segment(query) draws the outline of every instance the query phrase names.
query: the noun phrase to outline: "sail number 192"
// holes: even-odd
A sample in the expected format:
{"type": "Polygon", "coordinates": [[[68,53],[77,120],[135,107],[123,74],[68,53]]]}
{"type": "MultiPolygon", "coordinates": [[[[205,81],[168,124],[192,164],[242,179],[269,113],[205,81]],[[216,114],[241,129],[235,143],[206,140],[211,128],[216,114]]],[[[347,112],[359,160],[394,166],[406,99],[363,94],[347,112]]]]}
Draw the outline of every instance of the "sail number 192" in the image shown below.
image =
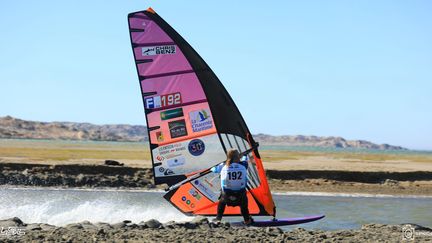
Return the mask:
{"type": "Polygon", "coordinates": [[[181,104],[181,96],[179,92],[178,92],[176,93],[175,93],[164,95],[161,96],[161,105],[162,107],[167,106],[176,105],[181,104]]]}
{"type": "Polygon", "coordinates": [[[146,109],[152,109],[165,107],[169,106],[178,105],[182,104],[182,100],[180,92],[175,92],[177,93],[172,93],[159,96],[150,97],[145,99],[145,105],[146,109]]]}

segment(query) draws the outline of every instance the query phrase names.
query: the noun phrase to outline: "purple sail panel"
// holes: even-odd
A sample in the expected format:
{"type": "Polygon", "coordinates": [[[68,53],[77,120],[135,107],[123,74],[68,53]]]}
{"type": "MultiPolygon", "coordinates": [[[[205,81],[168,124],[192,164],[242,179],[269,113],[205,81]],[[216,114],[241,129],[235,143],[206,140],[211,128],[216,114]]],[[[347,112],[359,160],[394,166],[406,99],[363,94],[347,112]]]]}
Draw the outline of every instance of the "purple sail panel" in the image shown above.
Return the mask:
{"type": "Polygon", "coordinates": [[[187,71],[192,69],[180,49],[175,45],[161,45],[157,46],[138,47],[134,48],[134,53],[138,60],[152,60],[150,61],[137,64],[138,70],[140,76],[150,76],[159,74],[172,73],[182,71],[187,71]],[[150,49],[157,48],[166,48],[167,46],[176,52],[172,53],[163,55],[148,55],[150,49]]]}
{"type": "Polygon", "coordinates": [[[130,17],[129,20],[131,30],[142,30],[144,31],[131,32],[131,36],[133,44],[144,44],[155,43],[172,42],[168,35],[154,22],[149,19],[143,17],[140,15],[136,17],[130,17]]]}
{"type": "MultiPolygon", "coordinates": [[[[181,94],[181,101],[177,104],[187,104],[199,101],[201,102],[206,100],[205,94],[199,84],[199,81],[194,73],[187,73],[189,74],[175,75],[170,76],[147,79],[142,81],[142,92],[145,93],[155,92],[158,94],[168,94],[177,93],[177,92],[181,94]]],[[[146,104],[146,109],[153,108],[147,105],[146,104]]],[[[153,97],[151,96],[145,97],[146,98],[153,97]]]]}
{"type": "Polygon", "coordinates": [[[149,136],[155,180],[156,184],[168,183],[173,184],[183,180],[188,174],[205,169],[222,161],[226,158],[225,151],[219,136],[207,98],[197,74],[181,49],[181,45],[172,39],[167,32],[162,29],[157,22],[153,20],[151,12],[146,11],[129,14],[129,26],[133,52],[140,82],[146,116],[147,125],[149,129],[149,136]]]}

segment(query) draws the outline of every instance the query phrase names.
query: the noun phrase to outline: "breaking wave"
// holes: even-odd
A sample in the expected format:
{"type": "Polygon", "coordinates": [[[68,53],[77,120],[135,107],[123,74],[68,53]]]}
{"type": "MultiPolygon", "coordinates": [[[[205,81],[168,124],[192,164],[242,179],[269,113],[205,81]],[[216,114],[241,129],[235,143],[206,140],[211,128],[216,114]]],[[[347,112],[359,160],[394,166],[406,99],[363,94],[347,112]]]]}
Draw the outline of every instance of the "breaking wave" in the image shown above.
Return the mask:
{"type": "Polygon", "coordinates": [[[173,220],[176,221],[188,221],[192,218],[186,216],[181,213],[162,198],[163,193],[157,192],[152,192],[134,191],[130,192],[110,190],[97,191],[93,190],[67,190],[69,189],[57,190],[0,189],[0,219],[18,217],[27,223],[46,223],[59,226],[63,226],[67,224],[79,222],[87,220],[93,223],[99,222],[116,223],[126,220],[130,220],[135,223],[152,219],[156,219],[163,223],[173,220]]]}

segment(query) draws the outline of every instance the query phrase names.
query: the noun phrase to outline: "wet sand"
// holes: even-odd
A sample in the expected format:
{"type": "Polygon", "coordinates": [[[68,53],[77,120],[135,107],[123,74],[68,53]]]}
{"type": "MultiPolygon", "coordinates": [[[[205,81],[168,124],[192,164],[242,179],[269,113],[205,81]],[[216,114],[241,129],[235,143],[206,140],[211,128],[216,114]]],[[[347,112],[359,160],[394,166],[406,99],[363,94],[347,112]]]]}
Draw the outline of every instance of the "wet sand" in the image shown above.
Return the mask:
{"type": "MultiPolygon", "coordinates": [[[[120,222],[116,224],[98,223],[93,224],[87,221],[71,224],[61,227],[45,224],[27,224],[16,218],[0,220],[0,228],[7,229],[15,229],[15,231],[9,230],[9,234],[2,234],[0,238],[3,242],[399,242],[403,240],[403,228],[408,225],[387,225],[373,224],[364,225],[359,229],[331,231],[315,230],[308,230],[301,228],[295,228],[289,231],[284,231],[279,228],[273,227],[260,228],[252,227],[233,227],[228,223],[210,223],[207,218],[198,217],[190,222],[170,222],[163,224],[154,219],[136,224],[126,221],[120,222]]],[[[416,225],[409,225],[415,232],[415,241],[432,242],[432,229],[416,225]]]]}

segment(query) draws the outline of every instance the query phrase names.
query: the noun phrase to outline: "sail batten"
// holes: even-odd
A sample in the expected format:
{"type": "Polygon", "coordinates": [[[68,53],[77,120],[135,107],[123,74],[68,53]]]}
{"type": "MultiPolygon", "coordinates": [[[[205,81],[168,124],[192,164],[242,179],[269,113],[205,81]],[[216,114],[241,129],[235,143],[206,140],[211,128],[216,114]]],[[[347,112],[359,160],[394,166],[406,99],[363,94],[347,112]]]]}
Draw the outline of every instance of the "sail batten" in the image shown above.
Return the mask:
{"type": "MultiPolygon", "coordinates": [[[[177,185],[163,197],[185,214],[198,215],[215,215],[220,189],[220,180],[218,175],[208,171],[209,169],[225,160],[227,149],[235,148],[250,158],[251,164],[248,169],[248,195],[250,212],[254,215],[274,215],[274,205],[255,143],[252,138],[245,122],[234,102],[220,81],[210,68],[194,49],[168,24],[153,10],[128,14],[131,42],[141,88],[147,125],[148,129],[155,184],[177,185]]],[[[239,209],[228,209],[227,215],[239,215],[239,209]]]]}
{"type": "Polygon", "coordinates": [[[139,77],[142,82],[144,80],[147,79],[162,77],[171,76],[177,75],[190,73],[194,73],[194,70],[184,70],[182,71],[170,72],[155,74],[154,75],[142,76],[139,77]]]}

